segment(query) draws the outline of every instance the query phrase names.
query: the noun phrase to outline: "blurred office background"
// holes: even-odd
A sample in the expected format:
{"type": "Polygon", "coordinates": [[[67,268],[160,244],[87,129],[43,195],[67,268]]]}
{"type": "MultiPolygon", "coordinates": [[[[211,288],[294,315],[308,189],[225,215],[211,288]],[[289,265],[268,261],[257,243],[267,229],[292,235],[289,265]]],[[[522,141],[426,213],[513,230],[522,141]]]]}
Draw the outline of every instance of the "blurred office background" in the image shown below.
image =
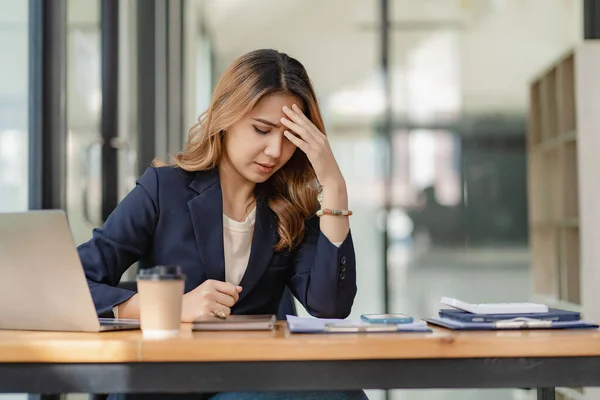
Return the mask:
{"type": "MultiPolygon", "coordinates": [[[[525,137],[527,127],[529,82],[547,65],[584,39],[584,0],[35,0],[0,0],[0,212],[19,211],[31,208],[66,208],[77,243],[87,240],[154,157],[179,150],[197,116],[206,109],[213,85],[227,65],[244,52],[257,48],[275,48],[299,59],[306,66],[318,93],[330,140],[350,190],[351,224],[357,253],[359,289],[352,316],[367,312],[404,312],[419,318],[436,314],[442,294],[474,302],[531,300],[532,296],[529,260],[525,137]]],[[[533,392],[508,390],[369,391],[372,399],[474,399],[503,400],[532,398],[533,392]]]]}

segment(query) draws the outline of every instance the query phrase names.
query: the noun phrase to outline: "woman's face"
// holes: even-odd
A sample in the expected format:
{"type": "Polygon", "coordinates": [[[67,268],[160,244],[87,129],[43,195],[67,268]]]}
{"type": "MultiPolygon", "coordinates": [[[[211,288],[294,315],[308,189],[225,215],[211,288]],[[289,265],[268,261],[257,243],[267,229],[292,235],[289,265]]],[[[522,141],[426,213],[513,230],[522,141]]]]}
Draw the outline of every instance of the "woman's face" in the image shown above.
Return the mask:
{"type": "Polygon", "coordinates": [[[248,116],[244,118],[229,128],[224,135],[224,161],[231,165],[238,175],[247,180],[256,183],[264,182],[289,161],[297,147],[287,139],[283,133],[286,128],[279,120],[286,116],[282,110],[284,106],[291,108],[294,103],[301,107],[302,102],[298,97],[286,94],[276,94],[266,95],[257,103],[248,116]]]}

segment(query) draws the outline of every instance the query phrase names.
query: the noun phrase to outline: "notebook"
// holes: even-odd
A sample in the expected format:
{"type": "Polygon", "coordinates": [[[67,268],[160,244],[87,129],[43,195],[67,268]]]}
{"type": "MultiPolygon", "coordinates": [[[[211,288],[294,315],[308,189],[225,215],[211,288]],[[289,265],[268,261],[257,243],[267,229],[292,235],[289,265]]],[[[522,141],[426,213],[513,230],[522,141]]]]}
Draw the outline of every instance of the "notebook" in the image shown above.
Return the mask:
{"type": "Polygon", "coordinates": [[[260,330],[270,330],[274,329],[276,321],[276,315],[231,315],[224,319],[220,319],[212,316],[202,318],[195,320],[192,326],[192,330],[197,331],[209,331],[232,330],[249,330],[253,331],[260,330]]]}
{"type": "Polygon", "coordinates": [[[598,325],[592,322],[579,320],[575,321],[547,321],[524,318],[517,318],[509,320],[490,322],[463,322],[445,318],[429,318],[425,319],[428,323],[454,330],[511,330],[534,329],[589,329],[598,328],[598,325]]]}
{"type": "Polygon", "coordinates": [[[465,302],[458,299],[446,297],[442,297],[440,301],[443,304],[458,309],[470,312],[474,314],[518,314],[541,313],[545,313],[549,311],[548,307],[544,304],[532,303],[490,303],[474,304],[465,302]]]}
{"type": "Polygon", "coordinates": [[[451,319],[463,322],[492,322],[521,317],[527,317],[541,320],[560,321],[574,321],[580,319],[580,313],[578,312],[559,309],[550,308],[548,313],[514,314],[475,314],[465,311],[453,309],[443,309],[439,311],[439,317],[451,319]]]}

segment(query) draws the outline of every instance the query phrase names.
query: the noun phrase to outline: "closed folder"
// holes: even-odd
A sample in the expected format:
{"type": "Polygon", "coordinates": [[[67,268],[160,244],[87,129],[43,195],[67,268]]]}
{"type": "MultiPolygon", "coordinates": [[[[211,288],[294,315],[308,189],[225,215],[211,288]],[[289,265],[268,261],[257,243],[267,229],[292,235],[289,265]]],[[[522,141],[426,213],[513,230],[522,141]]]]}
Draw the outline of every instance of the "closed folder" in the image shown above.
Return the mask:
{"type": "Polygon", "coordinates": [[[547,313],[517,314],[476,314],[461,310],[451,309],[441,309],[439,312],[439,318],[446,318],[463,322],[494,322],[504,320],[508,320],[516,318],[524,317],[532,319],[556,321],[574,321],[580,319],[580,313],[578,312],[559,309],[550,308],[547,313]]]}
{"type": "Polygon", "coordinates": [[[555,321],[541,320],[526,318],[517,318],[491,322],[464,322],[446,318],[426,318],[425,322],[454,330],[515,330],[538,329],[594,329],[600,327],[595,323],[581,320],[571,321],[555,321]]]}
{"type": "Polygon", "coordinates": [[[224,319],[220,319],[215,317],[209,316],[195,320],[192,326],[192,330],[197,331],[209,331],[232,330],[270,330],[274,329],[276,320],[276,315],[231,315],[224,319]]]}
{"type": "Polygon", "coordinates": [[[358,321],[338,319],[322,319],[299,317],[287,315],[288,330],[293,333],[374,333],[397,332],[431,332],[431,330],[424,321],[400,324],[386,324],[368,323],[358,320],[358,321]]]}

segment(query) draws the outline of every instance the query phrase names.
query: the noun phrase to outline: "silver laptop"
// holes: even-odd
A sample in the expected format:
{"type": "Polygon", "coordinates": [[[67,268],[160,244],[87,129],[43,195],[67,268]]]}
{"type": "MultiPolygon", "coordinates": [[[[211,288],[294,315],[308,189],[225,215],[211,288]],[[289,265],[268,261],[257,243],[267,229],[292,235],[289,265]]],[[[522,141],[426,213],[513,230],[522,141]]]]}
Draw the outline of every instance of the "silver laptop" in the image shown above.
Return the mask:
{"type": "Polygon", "coordinates": [[[42,210],[19,213],[0,213],[0,329],[93,332],[133,329],[139,329],[139,320],[99,319],[96,312],[77,250],[64,212],[60,210],[42,210]]]}

